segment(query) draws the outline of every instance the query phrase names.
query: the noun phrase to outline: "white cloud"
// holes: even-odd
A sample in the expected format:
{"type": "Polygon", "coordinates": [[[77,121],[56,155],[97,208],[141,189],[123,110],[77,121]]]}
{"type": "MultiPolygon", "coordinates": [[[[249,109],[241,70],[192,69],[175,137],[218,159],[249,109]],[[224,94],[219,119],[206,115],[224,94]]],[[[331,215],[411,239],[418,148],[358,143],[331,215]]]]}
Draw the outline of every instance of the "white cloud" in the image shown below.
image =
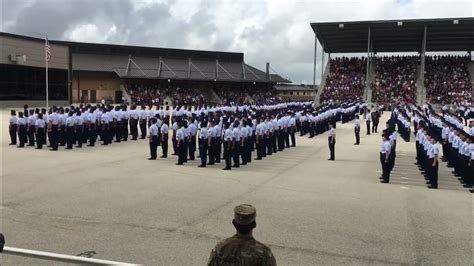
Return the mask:
{"type": "Polygon", "coordinates": [[[107,29],[103,28],[99,28],[96,24],[83,24],[74,27],[64,33],[64,38],[72,41],[85,42],[99,43],[106,42],[109,38],[117,33],[117,26],[113,25],[107,29]]]}
{"type": "MultiPolygon", "coordinates": [[[[286,0],[101,0],[68,1],[64,0],[0,0],[7,4],[6,8],[15,12],[2,12],[3,29],[11,32],[36,36],[47,30],[51,34],[51,38],[90,42],[100,42],[193,49],[216,50],[244,52],[246,61],[264,70],[266,62],[271,62],[272,67],[282,75],[291,77],[296,83],[304,80],[312,82],[313,78],[314,35],[309,24],[311,22],[399,19],[406,18],[473,17],[474,8],[472,0],[305,0],[290,1],[286,0]]],[[[321,55],[318,53],[317,75],[319,83],[321,55]]]]}

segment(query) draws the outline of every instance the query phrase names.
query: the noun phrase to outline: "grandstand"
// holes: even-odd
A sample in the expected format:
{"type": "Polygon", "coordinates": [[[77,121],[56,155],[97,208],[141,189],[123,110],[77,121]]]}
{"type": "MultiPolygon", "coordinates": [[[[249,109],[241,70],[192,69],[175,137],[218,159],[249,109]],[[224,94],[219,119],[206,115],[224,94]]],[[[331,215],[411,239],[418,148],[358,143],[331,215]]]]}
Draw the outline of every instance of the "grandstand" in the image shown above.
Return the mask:
{"type": "MultiPolygon", "coordinates": [[[[270,88],[279,83],[291,82],[274,73],[270,73],[270,67],[268,62],[266,72],[245,63],[244,54],[240,53],[188,50],[106,44],[85,43],[62,41],[50,41],[52,59],[49,65],[49,98],[52,104],[63,105],[78,102],[99,102],[103,99],[108,99],[112,102],[118,102],[123,99],[131,101],[130,90],[147,91],[153,90],[153,96],[160,90],[166,92],[162,100],[172,104],[179,100],[181,104],[202,102],[221,103],[222,99],[216,94],[215,90],[222,89],[251,92],[270,88]]],[[[45,70],[44,39],[0,32],[1,51],[0,72],[0,83],[3,89],[1,93],[1,106],[18,106],[28,102],[32,105],[44,105],[46,92],[45,85],[45,70]]],[[[252,95],[246,92],[246,98],[252,95]]]]}
{"type": "Polygon", "coordinates": [[[472,61],[471,52],[474,47],[474,18],[444,18],[438,19],[371,21],[349,22],[326,22],[310,23],[315,35],[314,71],[313,84],[315,84],[317,70],[316,61],[318,41],[321,45],[321,88],[315,96],[315,102],[350,100],[354,98],[362,98],[369,102],[388,104],[395,102],[422,103],[428,102],[436,104],[470,102],[473,96],[473,75],[474,65],[472,61]],[[364,57],[359,56],[352,59],[340,58],[340,54],[347,55],[353,55],[364,52],[364,57]],[[325,66],[323,60],[326,53],[329,58],[325,66]],[[446,55],[446,53],[461,53],[461,56],[446,55]],[[414,56],[407,55],[410,53],[418,53],[414,56]],[[361,66],[362,60],[366,66],[361,66]]]}

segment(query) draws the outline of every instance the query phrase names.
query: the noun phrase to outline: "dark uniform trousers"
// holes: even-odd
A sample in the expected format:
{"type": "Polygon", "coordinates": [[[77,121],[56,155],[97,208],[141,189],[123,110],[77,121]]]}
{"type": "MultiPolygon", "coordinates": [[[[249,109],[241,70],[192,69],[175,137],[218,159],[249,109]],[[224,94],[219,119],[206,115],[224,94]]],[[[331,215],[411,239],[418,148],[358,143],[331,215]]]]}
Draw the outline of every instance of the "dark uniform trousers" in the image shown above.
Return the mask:
{"type": "Polygon", "coordinates": [[[28,138],[29,142],[28,146],[35,146],[35,126],[33,125],[29,125],[28,128],[28,138]]]}
{"type": "Polygon", "coordinates": [[[57,150],[58,148],[59,141],[60,137],[59,134],[60,134],[58,130],[58,125],[52,125],[51,128],[51,132],[50,143],[53,150],[57,150]]]}
{"type": "Polygon", "coordinates": [[[234,143],[234,146],[232,154],[234,165],[232,166],[236,167],[239,167],[240,165],[240,160],[241,146],[241,142],[240,140],[236,140],[234,143]]]}
{"type": "Polygon", "coordinates": [[[390,158],[389,160],[390,166],[389,171],[392,171],[394,167],[396,155],[396,142],[394,139],[394,143],[391,148],[390,158]]]}
{"type": "Polygon", "coordinates": [[[70,126],[69,125],[66,129],[66,137],[67,149],[72,149],[73,144],[75,140],[75,138],[74,127],[70,126]]]}
{"type": "Polygon", "coordinates": [[[65,146],[66,144],[67,134],[66,125],[61,125],[59,129],[60,129],[60,131],[56,130],[57,141],[59,142],[61,146],[65,146]]]}
{"type": "Polygon", "coordinates": [[[232,151],[232,147],[231,149],[232,142],[230,141],[224,141],[224,157],[226,165],[225,168],[227,169],[231,169],[232,151]]]}
{"type": "Polygon", "coordinates": [[[296,146],[295,129],[296,130],[298,129],[292,128],[291,127],[290,132],[291,144],[292,142],[291,146],[294,147],[296,146]]]}
{"type": "Polygon", "coordinates": [[[246,143],[247,139],[248,138],[244,138],[243,141],[240,142],[241,146],[240,146],[241,148],[240,153],[240,157],[242,161],[241,165],[246,165],[248,160],[247,159],[248,154],[247,149],[246,143]]]}
{"type": "Polygon", "coordinates": [[[262,159],[264,151],[263,141],[262,140],[263,136],[255,136],[257,137],[256,140],[256,147],[257,155],[257,159],[262,159]]]}
{"type": "Polygon", "coordinates": [[[356,144],[360,144],[360,127],[356,127],[355,126],[354,131],[356,142],[356,144]]]}
{"type": "Polygon", "coordinates": [[[154,135],[150,136],[150,143],[149,141],[150,153],[151,159],[156,159],[157,157],[157,151],[158,141],[158,137],[157,135],[154,135]]]}
{"type": "Polygon", "coordinates": [[[468,172],[469,176],[468,174],[468,179],[467,179],[468,181],[466,185],[468,185],[472,189],[474,182],[474,160],[472,160],[469,167],[468,172]]]}
{"type": "Polygon", "coordinates": [[[328,138],[328,144],[330,152],[330,159],[333,160],[335,159],[335,144],[336,140],[332,141],[330,140],[333,138],[329,137],[328,138]]]}
{"type": "Polygon", "coordinates": [[[216,163],[220,163],[221,159],[222,147],[222,140],[219,136],[217,139],[216,137],[215,151],[214,158],[215,156],[215,161],[216,163]]]}
{"type": "Polygon", "coordinates": [[[19,147],[24,147],[24,146],[28,139],[27,134],[27,132],[26,125],[20,125],[19,128],[18,132],[19,140],[19,147]]]}
{"type": "Polygon", "coordinates": [[[281,150],[279,148],[280,146],[278,142],[279,142],[279,135],[281,131],[282,130],[275,130],[273,133],[271,138],[272,150],[273,153],[277,153],[277,150],[281,150]]]}
{"type": "Polygon", "coordinates": [[[140,122],[141,138],[141,139],[145,139],[146,138],[147,130],[147,120],[145,119],[141,119],[140,122]]]}
{"type": "Polygon", "coordinates": [[[83,141],[84,126],[82,125],[78,125],[76,128],[76,133],[77,147],[82,147],[83,141]]]}
{"type": "Polygon", "coordinates": [[[309,124],[309,138],[313,138],[315,135],[315,124],[316,123],[312,122],[310,123],[309,124]]]}
{"type": "Polygon", "coordinates": [[[16,145],[17,143],[17,135],[18,125],[15,124],[10,126],[9,131],[11,142],[12,145],[16,145]]]}
{"type": "Polygon", "coordinates": [[[90,123],[87,123],[83,124],[83,130],[82,137],[81,139],[82,143],[87,143],[87,139],[88,140],[90,136],[90,132],[89,127],[90,129],[90,123]]]}
{"type": "Polygon", "coordinates": [[[109,125],[108,123],[105,123],[100,126],[102,126],[101,133],[100,137],[102,142],[103,142],[102,145],[108,145],[109,142],[108,137],[108,131],[109,133],[108,129],[109,125]]]}
{"type": "MultiPolygon", "coordinates": [[[[211,138],[211,142],[206,144],[207,146],[207,150],[209,158],[209,165],[214,165],[217,158],[217,156],[221,157],[220,156],[220,154],[216,155],[218,149],[218,144],[216,138],[211,138]]],[[[200,155],[202,161],[202,155],[200,155]]],[[[209,140],[205,140],[206,142],[209,140]]],[[[205,160],[207,159],[206,157],[205,160]]],[[[218,159],[220,160],[220,158],[218,159]]]]}
{"type": "Polygon", "coordinates": [[[91,146],[95,146],[95,142],[97,141],[97,128],[96,123],[90,123],[89,126],[90,126],[89,133],[89,145],[91,146]]]}
{"type": "Polygon", "coordinates": [[[290,139],[289,130],[291,129],[287,128],[285,128],[283,134],[284,132],[284,138],[285,146],[286,148],[290,148],[290,139]]]}
{"type": "Polygon", "coordinates": [[[385,159],[385,155],[384,153],[380,153],[380,160],[382,168],[382,179],[387,182],[391,181],[390,180],[389,162],[387,161],[386,163],[385,159]]]}
{"type": "Polygon", "coordinates": [[[428,176],[429,174],[429,179],[430,183],[433,188],[437,188],[438,186],[438,163],[437,161],[435,166],[433,166],[434,161],[435,163],[435,158],[433,157],[434,158],[429,158],[429,171],[428,176]]]}
{"type": "Polygon", "coordinates": [[[132,136],[132,140],[137,140],[138,136],[138,120],[134,118],[131,118],[130,121],[130,131],[132,136]]]}
{"type": "Polygon", "coordinates": [[[52,147],[52,142],[53,138],[51,130],[47,125],[47,137],[49,140],[49,146],[47,147],[52,147]]]}
{"type": "Polygon", "coordinates": [[[247,163],[251,163],[252,159],[252,141],[251,137],[247,137],[244,143],[245,151],[245,162],[247,163]]]}
{"type": "Polygon", "coordinates": [[[379,124],[378,118],[374,118],[373,120],[372,127],[372,133],[377,133],[378,127],[378,122],[379,124]]]}
{"type": "Polygon", "coordinates": [[[177,132],[173,131],[172,139],[173,151],[174,152],[173,155],[178,155],[178,150],[176,137],[176,133],[177,132]]]}
{"type": "MultiPolygon", "coordinates": [[[[469,166],[469,156],[462,155],[462,171],[461,175],[462,179],[467,187],[472,187],[471,177],[472,175],[472,168],[473,167],[469,166]]],[[[471,164],[474,164],[474,162],[471,162],[471,164]]]]}
{"type": "Polygon", "coordinates": [[[370,127],[371,122],[368,120],[366,120],[367,132],[366,134],[369,135],[371,134],[370,127]]]}
{"type": "Polygon", "coordinates": [[[115,142],[121,142],[122,136],[122,125],[121,120],[119,120],[114,122],[113,133],[114,136],[115,134],[115,142]]]}
{"type": "Polygon", "coordinates": [[[193,137],[192,135],[189,137],[190,139],[188,147],[189,155],[189,160],[193,160],[195,159],[196,143],[196,138],[195,134],[193,137]]]}
{"type": "Polygon", "coordinates": [[[38,149],[42,149],[44,143],[45,129],[43,128],[38,128],[36,134],[37,147],[38,149]]]}
{"type": "Polygon", "coordinates": [[[275,132],[271,133],[270,132],[266,139],[266,145],[267,151],[267,155],[272,155],[273,146],[272,143],[273,136],[275,135],[275,132]]]}
{"type": "Polygon", "coordinates": [[[278,147],[278,151],[283,151],[284,147],[284,136],[283,129],[278,129],[280,130],[275,131],[275,133],[277,136],[278,147]]]}
{"type": "Polygon", "coordinates": [[[188,152],[189,140],[190,139],[186,138],[185,139],[183,142],[183,146],[181,151],[183,154],[185,164],[186,162],[187,164],[188,159],[187,154],[188,156],[188,152]]]}
{"type": "Polygon", "coordinates": [[[161,147],[162,149],[162,154],[163,158],[167,158],[168,152],[168,134],[163,134],[162,137],[161,147]]]}
{"type": "Polygon", "coordinates": [[[128,119],[123,119],[121,120],[122,122],[122,132],[121,130],[122,139],[123,141],[127,141],[128,139],[129,130],[128,129],[128,119]]]}
{"type": "Polygon", "coordinates": [[[43,145],[47,145],[47,125],[45,125],[44,131],[42,132],[44,132],[42,136],[43,144],[43,145]]]}
{"type": "Polygon", "coordinates": [[[205,139],[199,138],[199,153],[201,162],[201,166],[206,166],[207,157],[208,143],[208,139],[205,139]]]}
{"type": "Polygon", "coordinates": [[[178,164],[183,164],[185,161],[186,163],[186,151],[185,140],[179,140],[176,142],[176,146],[178,157],[178,164]]]}

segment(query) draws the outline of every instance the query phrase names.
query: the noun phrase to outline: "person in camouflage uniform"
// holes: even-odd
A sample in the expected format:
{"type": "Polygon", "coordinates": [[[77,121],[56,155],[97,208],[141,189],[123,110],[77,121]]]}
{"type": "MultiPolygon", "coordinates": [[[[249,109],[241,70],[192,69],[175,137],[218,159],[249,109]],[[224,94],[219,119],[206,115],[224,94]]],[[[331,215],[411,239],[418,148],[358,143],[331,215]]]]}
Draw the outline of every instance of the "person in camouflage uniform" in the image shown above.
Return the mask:
{"type": "Polygon", "coordinates": [[[270,248],[254,239],[252,235],[252,231],[256,226],[255,217],[256,219],[256,209],[252,205],[245,204],[234,207],[234,219],[232,222],[237,231],[235,235],[218,243],[212,251],[208,263],[209,266],[226,265],[253,265],[272,266],[277,264],[270,248]]]}

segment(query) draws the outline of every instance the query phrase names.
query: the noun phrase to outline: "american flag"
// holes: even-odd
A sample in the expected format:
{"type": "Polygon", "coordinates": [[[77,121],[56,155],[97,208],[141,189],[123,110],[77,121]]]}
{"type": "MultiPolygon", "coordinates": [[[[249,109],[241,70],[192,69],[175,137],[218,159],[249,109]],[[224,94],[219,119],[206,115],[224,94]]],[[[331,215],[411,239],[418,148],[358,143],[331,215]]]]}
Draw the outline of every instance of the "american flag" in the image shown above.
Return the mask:
{"type": "Polygon", "coordinates": [[[49,44],[49,42],[46,38],[45,51],[46,49],[46,58],[47,62],[51,62],[51,56],[52,56],[51,52],[51,48],[49,44]]]}

